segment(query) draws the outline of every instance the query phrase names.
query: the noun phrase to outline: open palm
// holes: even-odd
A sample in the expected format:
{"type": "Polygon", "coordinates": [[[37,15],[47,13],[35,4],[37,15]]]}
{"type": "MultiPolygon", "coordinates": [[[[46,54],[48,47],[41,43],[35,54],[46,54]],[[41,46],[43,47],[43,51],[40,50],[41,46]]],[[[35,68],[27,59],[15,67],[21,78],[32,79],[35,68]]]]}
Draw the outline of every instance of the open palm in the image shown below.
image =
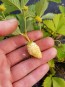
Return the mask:
{"type": "MultiPolygon", "coordinates": [[[[0,42],[0,87],[30,87],[32,86],[37,82],[48,72],[49,68],[48,64],[46,63],[50,60],[55,57],[57,52],[55,48],[53,48],[54,44],[54,40],[53,39],[49,37],[45,38],[41,38],[43,37],[41,31],[37,30],[39,31],[33,31],[28,33],[29,38],[36,42],[39,46],[42,52],[42,59],[36,59],[32,57],[32,59],[30,56],[27,51],[26,46],[27,41],[26,41],[24,37],[20,35],[6,39],[0,42]]],[[[5,21],[0,21],[0,36],[4,36],[11,33],[15,30],[18,25],[17,21],[16,19],[13,19],[5,21]]]]}

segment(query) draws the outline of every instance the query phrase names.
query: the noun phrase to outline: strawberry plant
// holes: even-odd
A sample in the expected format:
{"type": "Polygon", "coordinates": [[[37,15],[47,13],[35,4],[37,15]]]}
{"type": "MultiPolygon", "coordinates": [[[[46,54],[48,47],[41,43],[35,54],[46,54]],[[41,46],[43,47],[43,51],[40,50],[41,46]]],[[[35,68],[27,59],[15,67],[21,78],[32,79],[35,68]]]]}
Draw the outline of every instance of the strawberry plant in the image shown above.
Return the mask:
{"type": "MultiPolygon", "coordinates": [[[[42,55],[39,47],[36,43],[29,39],[28,35],[27,34],[28,31],[36,30],[40,30],[45,33],[44,34],[45,37],[50,36],[53,38],[54,38],[56,45],[55,43],[55,47],[57,50],[58,51],[56,59],[54,59],[48,62],[48,63],[50,67],[50,72],[47,76],[42,84],[42,87],[65,87],[65,83],[64,79],[56,77],[55,74],[56,73],[55,68],[55,64],[56,62],[60,62],[65,63],[65,44],[62,43],[60,39],[65,36],[65,7],[58,4],[62,2],[60,1],[62,0],[40,0],[34,4],[30,5],[27,5],[27,4],[29,0],[0,0],[2,2],[0,6],[0,20],[5,20],[13,18],[16,18],[18,21],[18,26],[15,32],[14,32],[10,35],[8,36],[14,36],[20,34],[24,36],[28,42],[27,44],[27,48],[30,55],[34,56],[36,58],[42,58],[42,55]],[[57,3],[59,6],[60,13],[57,14],[53,13],[49,13],[45,14],[46,9],[47,10],[49,3],[49,2],[53,2],[57,3]],[[15,11],[19,11],[19,13],[18,14],[14,14],[15,11]]],[[[2,40],[6,37],[0,37],[0,40],[2,40]]]]}

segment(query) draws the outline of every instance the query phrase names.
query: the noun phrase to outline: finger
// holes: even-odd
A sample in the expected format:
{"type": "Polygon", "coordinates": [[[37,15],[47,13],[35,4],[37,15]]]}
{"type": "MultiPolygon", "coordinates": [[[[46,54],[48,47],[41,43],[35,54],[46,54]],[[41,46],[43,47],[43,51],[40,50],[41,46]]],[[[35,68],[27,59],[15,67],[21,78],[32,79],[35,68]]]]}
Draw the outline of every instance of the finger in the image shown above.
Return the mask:
{"type": "MultiPolygon", "coordinates": [[[[4,40],[0,42],[0,47],[4,52],[6,54],[12,51],[21,46],[25,45],[27,42],[25,38],[23,36],[19,35],[19,36],[14,37],[4,40]]],[[[41,38],[43,37],[41,36],[43,36],[41,31],[37,30],[39,31],[33,31],[28,33],[29,38],[33,40],[37,40],[41,38]]]]}
{"type": "Polygon", "coordinates": [[[48,64],[44,64],[46,65],[42,65],[32,72],[28,75],[22,79],[14,83],[13,84],[14,87],[31,87],[36,83],[48,72],[49,68],[48,64]]]}
{"type": "Polygon", "coordinates": [[[13,82],[18,80],[22,78],[32,71],[36,68],[45,63],[52,59],[56,56],[57,52],[55,48],[52,48],[48,49],[48,50],[43,52],[42,55],[42,59],[38,60],[40,59],[37,59],[31,58],[24,61],[18,64],[11,68],[13,80],[13,82]]]}
{"type": "Polygon", "coordinates": [[[18,24],[17,20],[15,19],[9,19],[11,20],[0,21],[0,36],[5,36],[11,33],[17,28],[18,24]]]}
{"type": "Polygon", "coordinates": [[[0,50],[0,83],[2,87],[12,87],[11,81],[11,77],[10,68],[6,59],[6,57],[3,52],[4,51],[0,50]]]}
{"type": "Polygon", "coordinates": [[[11,81],[7,80],[9,79],[4,79],[2,86],[3,87],[13,87],[11,81]]]}
{"type": "MultiPolygon", "coordinates": [[[[21,61],[22,60],[23,60],[30,57],[30,56],[27,50],[26,46],[22,47],[8,54],[7,57],[10,63],[10,66],[12,66],[21,61]],[[13,60],[12,61],[12,59],[13,59],[13,60]]],[[[52,38],[48,37],[47,38],[41,39],[35,42],[39,45],[39,46],[41,50],[42,51],[48,49],[53,46],[54,46],[54,40],[52,38]]]]}

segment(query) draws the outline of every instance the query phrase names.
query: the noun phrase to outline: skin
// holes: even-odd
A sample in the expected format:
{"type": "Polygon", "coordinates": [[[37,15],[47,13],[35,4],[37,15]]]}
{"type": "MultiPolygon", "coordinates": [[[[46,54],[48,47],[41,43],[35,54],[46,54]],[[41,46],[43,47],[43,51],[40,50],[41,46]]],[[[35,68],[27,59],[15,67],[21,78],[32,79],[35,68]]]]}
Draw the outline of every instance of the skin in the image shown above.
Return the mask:
{"type": "MultiPolygon", "coordinates": [[[[0,41],[0,87],[31,87],[41,79],[49,70],[49,65],[46,63],[50,60],[54,58],[55,58],[55,57],[57,53],[56,49],[52,46],[54,46],[54,41],[53,39],[49,37],[45,38],[42,38],[43,36],[41,31],[37,30],[37,31],[28,32],[28,35],[30,39],[36,42],[39,46],[42,52],[42,59],[37,59],[33,57],[31,59],[30,56],[27,51],[26,44],[27,42],[24,37],[20,35],[6,39],[2,41],[0,41]]],[[[5,36],[11,33],[16,30],[16,29],[18,25],[18,23],[16,19],[9,19],[11,20],[1,21],[0,22],[0,36],[5,36]]]]}

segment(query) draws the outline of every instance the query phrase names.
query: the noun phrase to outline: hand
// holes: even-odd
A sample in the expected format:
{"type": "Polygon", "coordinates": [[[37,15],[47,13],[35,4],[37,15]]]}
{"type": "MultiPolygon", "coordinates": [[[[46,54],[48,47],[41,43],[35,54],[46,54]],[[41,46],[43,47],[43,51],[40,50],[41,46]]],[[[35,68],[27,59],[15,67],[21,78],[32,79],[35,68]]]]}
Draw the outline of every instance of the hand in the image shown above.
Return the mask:
{"type": "MultiPolygon", "coordinates": [[[[42,58],[42,59],[30,58],[30,56],[27,51],[25,43],[26,44],[27,42],[24,37],[20,35],[6,39],[0,42],[0,87],[31,87],[37,82],[47,73],[49,69],[49,64],[48,66],[47,62],[52,59],[56,56],[57,52],[55,48],[53,48],[54,44],[54,40],[53,39],[49,37],[45,38],[42,38],[42,34],[41,31],[37,30],[39,31],[33,31],[28,33],[29,38],[35,41],[39,46],[42,52],[43,57],[42,58]]],[[[15,30],[18,25],[18,23],[16,19],[13,19],[5,21],[0,21],[0,36],[4,36],[11,33],[15,30]]]]}

